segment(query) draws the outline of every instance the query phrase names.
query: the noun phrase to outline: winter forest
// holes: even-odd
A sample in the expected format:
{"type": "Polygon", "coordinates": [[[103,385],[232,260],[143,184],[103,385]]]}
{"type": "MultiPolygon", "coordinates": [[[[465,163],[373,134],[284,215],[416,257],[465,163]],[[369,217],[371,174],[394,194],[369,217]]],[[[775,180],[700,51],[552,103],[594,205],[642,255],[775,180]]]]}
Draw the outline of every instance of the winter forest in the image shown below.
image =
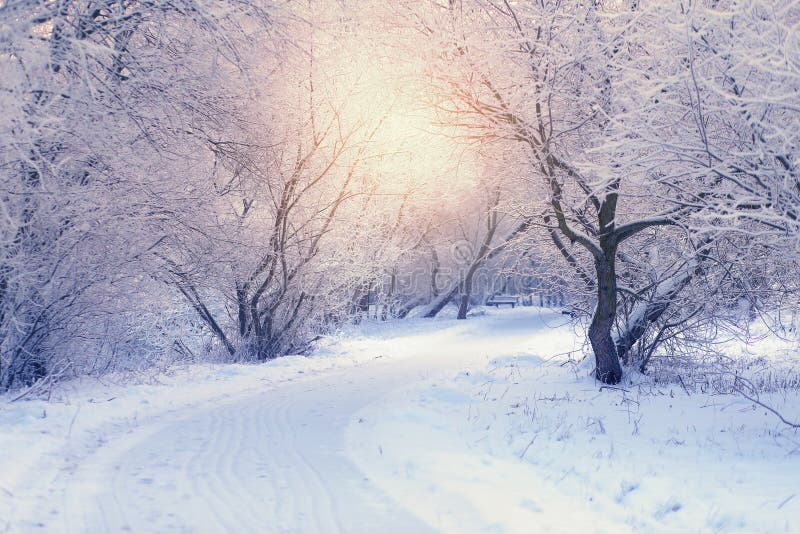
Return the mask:
{"type": "Polygon", "coordinates": [[[776,0],[0,0],[0,532],[144,532],[521,532],[800,531],[800,227],[800,1],[776,0]]]}

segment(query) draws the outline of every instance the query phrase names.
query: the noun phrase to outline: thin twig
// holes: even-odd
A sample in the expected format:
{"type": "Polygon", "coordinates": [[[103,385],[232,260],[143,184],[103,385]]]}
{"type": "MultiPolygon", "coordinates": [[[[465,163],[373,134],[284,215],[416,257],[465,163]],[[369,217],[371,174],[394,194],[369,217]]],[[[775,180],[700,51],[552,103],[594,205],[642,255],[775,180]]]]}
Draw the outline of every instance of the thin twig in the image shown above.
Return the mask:
{"type": "Polygon", "coordinates": [[[74,424],[81,409],[81,405],[79,403],[76,410],[76,411],[72,418],[68,429],[67,436],[68,439],[71,438],[71,435],[74,424]]]}
{"type": "Polygon", "coordinates": [[[522,460],[529,449],[534,443],[537,436],[535,434],[533,438],[520,454],[519,456],[520,460],[522,460]]]}
{"type": "Polygon", "coordinates": [[[742,396],[748,400],[758,405],[771,412],[775,415],[785,424],[793,428],[800,428],[800,423],[795,423],[788,420],[784,418],[782,414],[770,406],[762,402],[757,399],[750,396],[745,393],[738,387],[734,386],[734,390],[742,396]]]}
{"type": "Polygon", "coordinates": [[[626,393],[630,393],[630,391],[624,388],[620,387],[613,386],[607,385],[602,385],[604,386],[600,386],[599,390],[601,391],[604,389],[614,390],[621,391],[626,393]]]}

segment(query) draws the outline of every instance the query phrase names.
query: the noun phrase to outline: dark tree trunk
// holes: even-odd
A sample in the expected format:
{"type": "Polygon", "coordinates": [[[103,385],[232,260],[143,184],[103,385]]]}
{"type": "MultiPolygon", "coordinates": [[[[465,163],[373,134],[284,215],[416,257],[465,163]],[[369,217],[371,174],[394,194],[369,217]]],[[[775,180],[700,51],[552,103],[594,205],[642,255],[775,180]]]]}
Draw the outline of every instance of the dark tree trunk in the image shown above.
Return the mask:
{"type": "Polygon", "coordinates": [[[464,320],[466,319],[469,306],[469,294],[463,292],[460,297],[459,309],[457,317],[458,320],[464,320]]]}
{"type": "Polygon", "coordinates": [[[245,285],[237,283],[236,286],[236,291],[239,333],[240,338],[244,338],[248,332],[247,303],[247,289],[245,285]]]}
{"type": "Polygon", "coordinates": [[[440,265],[438,255],[434,247],[432,250],[431,283],[431,297],[435,299],[435,298],[439,296],[439,289],[437,279],[439,272],[440,265]]]}
{"type": "Polygon", "coordinates": [[[589,330],[589,338],[596,361],[596,378],[606,384],[618,384],[622,377],[622,371],[612,336],[617,307],[615,262],[616,244],[610,244],[602,247],[604,255],[595,258],[595,265],[597,280],[597,303],[589,330]]]}
{"type": "Polygon", "coordinates": [[[462,290],[457,318],[459,320],[466,320],[467,315],[474,277],[476,271],[480,263],[476,262],[470,267],[465,275],[463,283],[462,290]]]}

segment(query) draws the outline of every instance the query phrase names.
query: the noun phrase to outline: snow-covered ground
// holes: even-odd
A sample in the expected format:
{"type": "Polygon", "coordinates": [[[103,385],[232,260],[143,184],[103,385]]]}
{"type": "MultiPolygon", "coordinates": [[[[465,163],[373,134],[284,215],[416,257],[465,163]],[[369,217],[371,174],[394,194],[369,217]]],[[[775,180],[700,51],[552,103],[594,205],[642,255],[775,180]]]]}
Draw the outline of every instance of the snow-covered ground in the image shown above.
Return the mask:
{"type": "MultiPolygon", "coordinates": [[[[574,363],[582,343],[560,314],[535,308],[495,311],[466,321],[421,319],[356,326],[325,342],[312,358],[288,357],[260,366],[196,366],[153,375],[137,384],[85,382],[63,385],[49,402],[36,400],[0,404],[0,531],[133,532],[522,532],[582,531],[800,532],[800,433],[781,424],[774,415],[738,396],[686,393],[680,386],[656,386],[636,375],[616,389],[602,388],[589,377],[589,365],[574,363]]],[[[800,393],[783,391],[761,397],[790,418],[800,419],[800,393]]]]}

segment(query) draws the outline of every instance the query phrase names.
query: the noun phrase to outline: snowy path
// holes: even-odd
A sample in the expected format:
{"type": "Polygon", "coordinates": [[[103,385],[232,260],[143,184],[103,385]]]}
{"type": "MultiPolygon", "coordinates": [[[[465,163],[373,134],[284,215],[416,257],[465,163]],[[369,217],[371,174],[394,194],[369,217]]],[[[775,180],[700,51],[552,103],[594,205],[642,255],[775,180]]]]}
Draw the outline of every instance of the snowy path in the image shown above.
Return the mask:
{"type": "MultiPolygon", "coordinates": [[[[195,366],[173,376],[159,375],[157,385],[94,387],[80,383],[64,402],[35,401],[0,406],[0,451],[12,451],[0,456],[0,532],[323,532],[369,533],[478,532],[765,532],[798,531],[800,448],[796,434],[777,425],[774,416],[734,396],[683,394],[679,387],[627,384],[624,390],[600,391],[585,369],[573,367],[563,355],[582,344],[558,313],[526,309],[497,312],[473,320],[363,325],[322,347],[314,358],[288,357],[263,366],[195,366]]],[[[800,394],[771,397],[787,412],[800,404],[800,394]]]]}
{"type": "MultiPolygon", "coordinates": [[[[373,416],[375,407],[394,402],[393,396],[411,387],[412,398],[416,387],[449,380],[471,364],[483,367],[496,342],[464,322],[441,331],[405,332],[395,341],[382,337],[365,349],[373,355],[358,365],[279,383],[265,392],[233,394],[224,402],[161,415],[154,421],[125,429],[121,435],[104,437],[102,444],[76,460],[72,469],[57,481],[62,505],[47,527],[68,532],[370,532],[421,533],[451,528],[484,531],[486,524],[471,508],[475,505],[455,492],[437,493],[433,518],[428,510],[418,519],[419,502],[390,485],[392,496],[386,494],[385,474],[378,485],[367,477],[352,452],[361,453],[348,434],[348,428],[370,428],[378,418],[373,416]],[[362,412],[371,413],[369,422],[359,419],[362,412]]],[[[546,329],[546,324],[523,317],[503,320],[506,343],[535,341],[535,328],[546,329]]],[[[432,429],[404,436],[401,423],[387,450],[411,440],[418,444],[428,438],[440,449],[443,440],[461,445],[459,434],[445,435],[432,429]]],[[[424,499],[429,488],[416,488],[412,478],[409,491],[424,499]]],[[[470,451],[452,450],[462,457],[470,451]]],[[[457,424],[467,420],[457,416],[457,424]]],[[[386,433],[373,437],[380,441],[386,433]]]]}
{"type": "Polygon", "coordinates": [[[65,482],[64,529],[69,532],[135,531],[206,532],[425,532],[429,529],[370,483],[345,455],[344,433],[355,412],[409,379],[424,366],[425,362],[415,359],[389,365],[379,362],[284,384],[275,389],[195,412],[188,416],[139,427],[124,439],[112,440],[81,461],[65,482]]]}

